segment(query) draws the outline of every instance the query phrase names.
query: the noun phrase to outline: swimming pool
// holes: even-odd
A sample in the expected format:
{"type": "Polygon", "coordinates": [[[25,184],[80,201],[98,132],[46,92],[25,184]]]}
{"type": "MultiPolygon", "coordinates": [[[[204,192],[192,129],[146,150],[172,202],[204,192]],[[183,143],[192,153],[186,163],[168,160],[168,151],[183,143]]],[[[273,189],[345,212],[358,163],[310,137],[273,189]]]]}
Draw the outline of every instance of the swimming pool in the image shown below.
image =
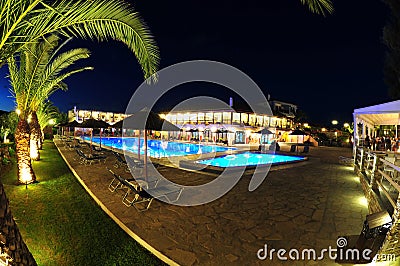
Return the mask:
{"type": "MultiPolygon", "coordinates": [[[[214,145],[210,145],[187,143],[174,142],[170,141],[154,140],[147,140],[147,152],[148,156],[158,158],[164,157],[179,156],[183,156],[193,154],[213,153],[218,152],[224,152],[232,150],[236,150],[236,148],[229,147],[225,147],[214,145]]],[[[134,153],[138,153],[138,138],[105,137],[107,138],[101,138],[101,143],[102,145],[127,151],[134,153]]],[[[144,155],[144,140],[142,137],[140,140],[140,153],[144,155]]],[[[92,141],[96,143],[100,143],[100,137],[93,137],[92,141]]],[[[85,136],[84,139],[90,142],[90,137],[85,136]]]]}
{"type": "Polygon", "coordinates": [[[307,160],[305,157],[273,154],[267,154],[248,152],[243,153],[228,155],[223,156],[210,159],[201,160],[195,161],[195,163],[212,166],[221,167],[229,167],[252,166],[271,164],[274,165],[294,162],[307,160]]]}

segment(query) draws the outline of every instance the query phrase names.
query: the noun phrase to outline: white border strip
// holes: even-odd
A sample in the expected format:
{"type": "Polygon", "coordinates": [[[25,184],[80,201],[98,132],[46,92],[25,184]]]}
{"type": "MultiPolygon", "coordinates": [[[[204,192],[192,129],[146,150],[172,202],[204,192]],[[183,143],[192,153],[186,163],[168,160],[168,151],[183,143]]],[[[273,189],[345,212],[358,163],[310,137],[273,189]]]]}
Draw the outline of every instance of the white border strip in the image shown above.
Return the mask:
{"type": "Polygon", "coordinates": [[[163,254],[137,235],[131,230],[108,209],[95,195],[87,186],[79,176],[74,169],[68,162],[56,143],[53,141],[59,153],[71,171],[83,187],[107,215],[112,219],[130,236],[141,245],[162,261],[169,265],[179,266],[180,265],[165,255],[163,254]]]}

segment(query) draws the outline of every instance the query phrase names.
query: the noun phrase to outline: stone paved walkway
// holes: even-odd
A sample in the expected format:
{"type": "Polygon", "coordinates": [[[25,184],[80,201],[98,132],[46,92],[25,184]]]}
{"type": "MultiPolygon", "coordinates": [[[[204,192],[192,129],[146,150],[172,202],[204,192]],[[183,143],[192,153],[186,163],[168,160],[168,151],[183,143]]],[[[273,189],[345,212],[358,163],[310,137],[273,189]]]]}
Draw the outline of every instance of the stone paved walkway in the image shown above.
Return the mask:
{"type": "MultiPolygon", "coordinates": [[[[134,232],[156,249],[181,265],[278,265],[282,264],[291,265],[335,265],[333,261],[326,259],[322,262],[308,261],[295,262],[291,261],[284,263],[277,260],[276,253],[273,261],[267,259],[262,261],[257,258],[257,251],[267,244],[269,249],[274,248],[296,249],[313,248],[319,251],[330,246],[335,248],[338,236],[360,234],[363,222],[368,211],[360,184],[352,169],[338,164],[338,156],[351,156],[351,149],[322,147],[311,148],[310,160],[306,163],[271,170],[263,184],[252,193],[247,190],[251,175],[245,174],[234,188],[223,197],[206,205],[191,207],[180,207],[155,201],[147,212],[138,213],[133,207],[129,208],[123,205],[121,192],[112,193],[106,188],[113,177],[106,171],[106,166],[111,168],[115,160],[111,155],[107,163],[90,166],[79,165],[74,159],[75,152],[66,150],[60,143],[59,148],[64,156],[89,188],[113,214],[134,232]]],[[[210,175],[189,172],[174,168],[165,167],[160,170],[167,178],[182,183],[203,183],[213,179],[210,175]]],[[[128,177],[124,171],[113,168],[117,172],[128,177]]]]}

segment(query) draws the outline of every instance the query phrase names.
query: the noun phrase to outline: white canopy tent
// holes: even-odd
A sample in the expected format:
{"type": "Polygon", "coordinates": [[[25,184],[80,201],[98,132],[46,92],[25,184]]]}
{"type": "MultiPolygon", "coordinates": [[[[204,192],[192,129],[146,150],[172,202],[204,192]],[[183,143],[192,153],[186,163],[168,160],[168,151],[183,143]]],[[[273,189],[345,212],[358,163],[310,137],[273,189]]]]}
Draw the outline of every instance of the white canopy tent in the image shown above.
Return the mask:
{"type": "MultiPolygon", "coordinates": [[[[375,126],[386,125],[396,125],[396,126],[400,124],[400,100],[390,102],[372,106],[356,109],[355,109],[353,114],[354,124],[354,133],[355,143],[357,143],[359,139],[364,139],[368,135],[374,135],[375,131],[375,126]],[[360,123],[362,127],[361,133],[360,135],[358,127],[360,123]]],[[[397,136],[397,129],[396,131],[396,138],[397,136]]]]}

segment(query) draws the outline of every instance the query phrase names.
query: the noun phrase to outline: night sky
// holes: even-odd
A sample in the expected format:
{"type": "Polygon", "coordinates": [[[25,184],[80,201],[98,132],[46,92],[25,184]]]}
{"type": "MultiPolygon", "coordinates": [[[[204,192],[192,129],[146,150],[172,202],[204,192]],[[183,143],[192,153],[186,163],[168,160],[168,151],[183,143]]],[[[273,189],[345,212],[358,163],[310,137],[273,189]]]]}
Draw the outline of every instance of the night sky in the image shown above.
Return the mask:
{"type": "MultiPolygon", "coordinates": [[[[388,17],[388,8],[379,0],[334,0],[335,14],[325,17],[310,13],[298,0],[284,0],[276,1],[254,0],[240,1],[236,0],[164,1],[138,0],[132,2],[153,33],[160,49],[161,61],[161,68],[177,63],[189,60],[204,59],[219,61],[234,66],[247,74],[273,99],[294,103],[308,115],[310,122],[328,124],[333,119],[337,119],[340,123],[351,121],[353,109],[389,101],[387,86],[383,83],[383,68],[385,49],[382,39],[382,31],[388,17]]],[[[93,109],[118,112],[124,112],[130,97],[144,79],[134,55],[122,44],[116,42],[98,43],[88,41],[74,40],[67,47],[88,47],[92,52],[92,57],[84,63],[95,67],[94,71],[78,74],[65,80],[69,87],[68,92],[58,92],[50,99],[63,111],[70,109],[75,105],[81,109],[93,109]]],[[[179,86],[160,100],[157,109],[165,110],[190,97],[205,95],[216,97],[228,103],[230,96],[234,96],[234,102],[239,106],[241,100],[226,89],[205,83],[193,83],[183,86],[179,86]]],[[[13,109],[13,101],[7,97],[9,85],[7,79],[2,79],[0,85],[0,109],[7,110],[13,109]]],[[[0,76],[6,76],[6,66],[0,70],[0,76]]]]}

